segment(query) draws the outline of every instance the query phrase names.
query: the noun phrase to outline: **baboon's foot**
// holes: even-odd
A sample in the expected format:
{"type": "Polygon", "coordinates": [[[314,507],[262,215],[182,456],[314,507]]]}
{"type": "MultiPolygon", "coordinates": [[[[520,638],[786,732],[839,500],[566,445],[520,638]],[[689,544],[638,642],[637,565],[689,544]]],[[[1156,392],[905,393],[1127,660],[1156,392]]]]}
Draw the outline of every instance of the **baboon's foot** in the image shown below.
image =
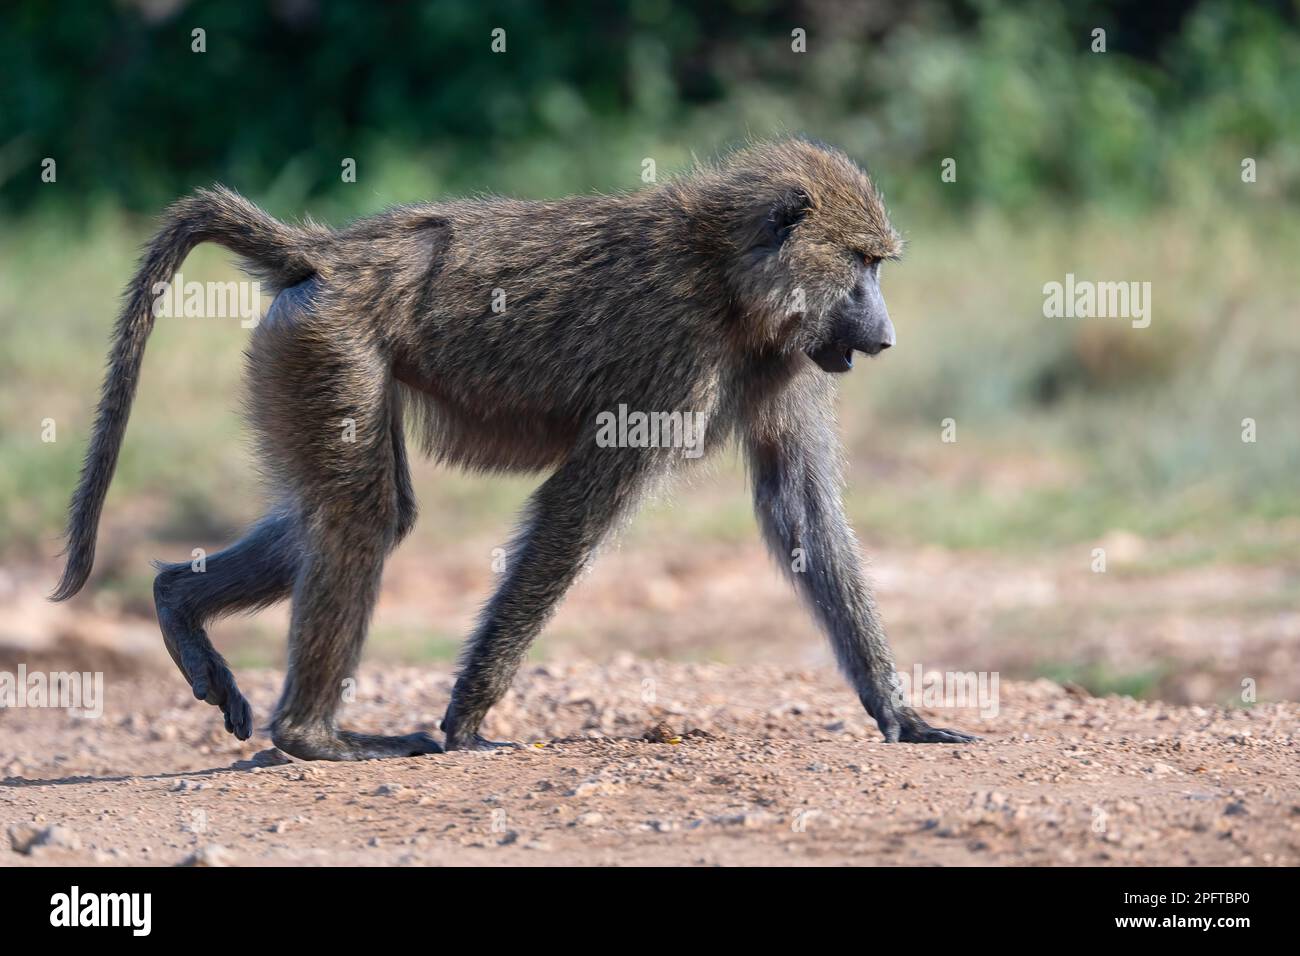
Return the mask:
{"type": "Polygon", "coordinates": [[[956,730],[932,727],[909,708],[901,707],[878,720],[878,724],[887,742],[924,743],[945,743],[954,744],[978,742],[980,737],[956,730]]]}
{"type": "Polygon", "coordinates": [[[225,729],[241,740],[247,740],[252,734],[252,713],[250,705],[239,689],[229,666],[213,645],[202,628],[194,626],[175,610],[159,600],[157,604],[158,619],[167,650],[189,684],[196,698],[218,707],[224,716],[225,729]]]}
{"type": "Polygon", "coordinates": [[[440,753],[444,750],[433,737],[423,732],[397,736],[388,736],[359,733],[326,727],[312,728],[287,728],[273,727],[271,737],[276,746],[285,753],[302,760],[323,760],[346,761],[408,757],[440,753]]]}

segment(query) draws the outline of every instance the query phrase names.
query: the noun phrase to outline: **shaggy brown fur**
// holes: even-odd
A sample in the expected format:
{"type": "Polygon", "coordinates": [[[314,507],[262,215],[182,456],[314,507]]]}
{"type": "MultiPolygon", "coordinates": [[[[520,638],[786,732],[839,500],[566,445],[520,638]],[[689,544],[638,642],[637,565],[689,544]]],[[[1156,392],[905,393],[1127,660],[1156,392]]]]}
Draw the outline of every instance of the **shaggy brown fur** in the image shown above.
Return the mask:
{"type": "Polygon", "coordinates": [[[750,147],[674,181],[634,194],[535,202],[493,199],[400,207],[338,230],[282,225],[227,189],[203,190],[171,207],[126,296],[89,453],[72,507],[67,568],[54,597],[75,595],[91,571],[96,525],[120,446],[151,320],[151,288],[172,277],[193,245],[210,240],[235,251],[279,294],[248,346],[249,408],[278,504],[240,542],[209,559],[201,575],[185,564],[161,566],[155,589],[163,638],[197,696],[222,708],[227,728],[242,739],[251,734],[251,711],[203,626],[219,615],[293,597],[289,676],[270,729],[277,746],[301,758],[352,759],[434,752],[440,747],[427,733],[385,738],[339,730],[334,719],[343,683],[356,669],[385,558],[416,517],[402,436],[404,406],[415,411],[424,447],[441,461],[484,472],[549,470],[508,553],[509,569],[468,644],[443,727],[447,748],[490,747],[477,733],[488,708],[506,691],[533,638],[607,532],[661,478],[687,460],[677,447],[608,447],[597,438],[600,415],[618,410],[702,415],[710,453],[736,438],[747,450],[763,532],[783,568],[798,548],[807,569],[791,575],[829,633],[842,668],[888,740],[963,742],[968,735],[931,728],[893,696],[894,666],[840,501],[831,373],[849,368],[855,350],[874,354],[893,344],[893,331],[878,288],[879,261],[896,256],[901,246],[873,184],[843,153],[801,139],[750,147]]]}

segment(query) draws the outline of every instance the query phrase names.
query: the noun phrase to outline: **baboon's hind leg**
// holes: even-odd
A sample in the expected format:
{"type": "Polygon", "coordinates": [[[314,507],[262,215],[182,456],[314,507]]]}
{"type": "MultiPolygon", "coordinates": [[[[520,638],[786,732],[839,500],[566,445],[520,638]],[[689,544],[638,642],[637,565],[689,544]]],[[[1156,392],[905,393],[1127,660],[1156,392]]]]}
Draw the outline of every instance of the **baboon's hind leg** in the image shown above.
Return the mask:
{"type": "MultiPolygon", "coordinates": [[[[227,731],[244,741],[252,734],[252,711],[225,659],[214,647],[204,626],[227,614],[264,608],[290,597],[298,571],[301,542],[297,509],[287,504],[263,517],[235,544],[207,558],[201,572],[188,563],[158,563],[154,589],[156,608],[165,646],[197,698],[220,708],[227,731]]],[[[411,485],[397,396],[393,397],[391,435],[398,499],[398,538],[404,537],[414,523],[417,509],[411,485]]]]}
{"type": "Polygon", "coordinates": [[[159,564],[154,590],[158,619],[167,650],[198,698],[221,709],[227,730],[243,741],[252,734],[252,710],[238,687],[229,666],[208,637],[204,625],[225,614],[268,606],[289,596],[297,570],[297,519],[288,509],[266,515],[237,543],[207,558],[201,572],[187,563],[159,564]]]}
{"type": "Polygon", "coordinates": [[[355,323],[303,311],[296,321],[260,327],[253,353],[254,409],[266,452],[284,485],[293,490],[302,512],[299,567],[293,584],[293,606],[289,640],[289,671],[271,726],[272,741],[283,751],[303,759],[358,760],[441,752],[441,746],[426,732],[384,737],[339,729],[336,718],[346,681],[354,676],[378,590],[384,559],[414,516],[403,454],[400,450],[390,370],[377,347],[355,337],[355,323]]]}

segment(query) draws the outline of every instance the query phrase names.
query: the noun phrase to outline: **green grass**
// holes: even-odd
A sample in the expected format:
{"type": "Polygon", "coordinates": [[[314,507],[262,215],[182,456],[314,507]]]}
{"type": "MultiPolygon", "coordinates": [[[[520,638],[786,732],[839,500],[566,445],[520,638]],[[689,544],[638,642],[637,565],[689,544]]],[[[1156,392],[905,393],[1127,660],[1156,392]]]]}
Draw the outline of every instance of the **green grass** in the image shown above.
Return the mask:
{"type": "Polygon", "coordinates": [[[369,639],[376,655],[381,658],[405,662],[424,661],[449,662],[454,661],[462,648],[464,634],[409,627],[401,628],[388,626],[375,628],[369,639]]]}
{"type": "Polygon", "coordinates": [[[1083,687],[1095,696],[1120,695],[1139,699],[1156,696],[1156,692],[1167,670],[1160,666],[1132,672],[1119,672],[1099,664],[1078,664],[1065,662],[1042,665],[1035,676],[1045,677],[1058,683],[1074,683],[1083,687]]]}

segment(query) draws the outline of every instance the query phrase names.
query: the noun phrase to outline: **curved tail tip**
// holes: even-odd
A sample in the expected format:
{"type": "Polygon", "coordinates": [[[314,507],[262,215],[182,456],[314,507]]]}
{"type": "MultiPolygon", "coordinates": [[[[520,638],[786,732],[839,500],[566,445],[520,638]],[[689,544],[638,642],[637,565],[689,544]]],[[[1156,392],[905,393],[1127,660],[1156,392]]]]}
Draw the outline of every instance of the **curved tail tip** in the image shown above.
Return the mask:
{"type": "Polygon", "coordinates": [[[82,589],[88,578],[91,570],[91,565],[89,561],[83,561],[73,558],[68,561],[61,579],[54,591],[50,594],[48,599],[53,602],[62,602],[74,596],[82,589]]]}

